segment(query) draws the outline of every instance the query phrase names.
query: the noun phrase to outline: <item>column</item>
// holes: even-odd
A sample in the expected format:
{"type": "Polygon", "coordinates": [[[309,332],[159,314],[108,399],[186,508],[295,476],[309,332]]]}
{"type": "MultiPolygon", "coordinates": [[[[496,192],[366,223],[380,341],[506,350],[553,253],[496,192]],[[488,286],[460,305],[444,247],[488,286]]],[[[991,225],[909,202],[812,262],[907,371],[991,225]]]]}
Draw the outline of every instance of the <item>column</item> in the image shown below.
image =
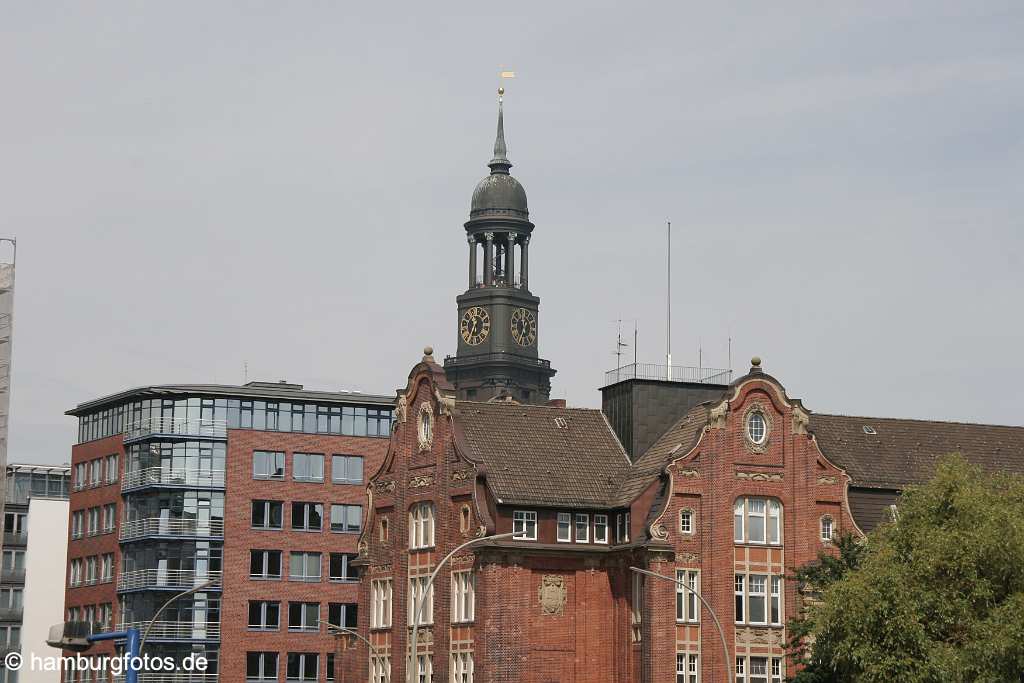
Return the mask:
{"type": "Polygon", "coordinates": [[[507,278],[509,287],[515,287],[516,285],[515,281],[516,277],[515,264],[515,254],[514,250],[516,234],[510,231],[507,235],[508,242],[507,253],[507,278]]]}
{"type": "Polygon", "coordinates": [[[494,232],[485,232],[485,239],[484,266],[484,282],[485,286],[489,286],[493,285],[494,271],[494,256],[493,249],[494,245],[493,240],[494,236],[494,232]]]}
{"type": "Polygon", "coordinates": [[[521,286],[524,290],[528,290],[528,247],[530,239],[530,235],[524,235],[522,239],[522,249],[521,270],[521,274],[520,278],[521,286]]]}
{"type": "Polygon", "coordinates": [[[476,287],[477,260],[477,247],[476,240],[474,235],[469,235],[467,239],[469,247],[469,289],[472,289],[476,287]]]}

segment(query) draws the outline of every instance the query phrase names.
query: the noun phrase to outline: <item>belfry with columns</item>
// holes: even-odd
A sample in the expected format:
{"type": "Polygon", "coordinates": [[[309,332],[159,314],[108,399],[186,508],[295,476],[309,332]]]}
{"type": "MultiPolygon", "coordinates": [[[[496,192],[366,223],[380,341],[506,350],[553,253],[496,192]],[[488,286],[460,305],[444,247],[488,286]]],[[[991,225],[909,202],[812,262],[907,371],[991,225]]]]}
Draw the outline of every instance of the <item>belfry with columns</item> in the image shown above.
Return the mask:
{"type": "Polygon", "coordinates": [[[523,403],[546,403],[550,393],[550,379],[555,373],[549,362],[538,356],[539,298],[529,291],[529,246],[535,225],[530,222],[525,189],[510,173],[511,163],[508,159],[503,120],[503,91],[499,89],[497,134],[489,174],[479,182],[473,193],[469,220],[464,224],[469,248],[467,290],[457,297],[458,315],[458,344],[456,356],[445,358],[444,366],[447,378],[455,388],[459,399],[481,401],[507,397],[523,403]]]}

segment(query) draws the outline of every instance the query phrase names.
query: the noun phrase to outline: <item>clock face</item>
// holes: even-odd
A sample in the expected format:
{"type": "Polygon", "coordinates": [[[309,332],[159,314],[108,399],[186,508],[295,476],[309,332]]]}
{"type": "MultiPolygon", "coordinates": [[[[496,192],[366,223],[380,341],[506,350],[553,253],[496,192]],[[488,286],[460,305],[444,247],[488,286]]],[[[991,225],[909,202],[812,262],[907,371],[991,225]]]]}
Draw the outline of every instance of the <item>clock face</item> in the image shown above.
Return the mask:
{"type": "Polygon", "coordinates": [[[537,324],[535,315],[530,311],[524,308],[518,308],[513,311],[511,318],[511,332],[514,339],[520,346],[531,346],[536,342],[537,332],[537,324]]]}
{"type": "Polygon", "coordinates": [[[490,320],[489,315],[484,307],[474,306],[466,310],[460,322],[460,330],[463,341],[468,345],[475,346],[481,343],[487,338],[490,328],[490,320]]]}

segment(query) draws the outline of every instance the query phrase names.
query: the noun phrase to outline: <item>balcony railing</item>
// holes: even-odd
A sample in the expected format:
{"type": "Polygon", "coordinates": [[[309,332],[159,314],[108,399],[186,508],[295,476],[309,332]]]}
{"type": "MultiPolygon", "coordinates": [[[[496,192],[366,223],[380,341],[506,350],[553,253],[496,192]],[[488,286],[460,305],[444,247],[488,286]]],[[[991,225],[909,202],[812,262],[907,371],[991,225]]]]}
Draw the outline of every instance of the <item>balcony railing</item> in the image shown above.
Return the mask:
{"type": "Polygon", "coordinates": [[[224,470],[170,469],[157,466],[126,472],[122,484],[122,492],[149,486],[162,486],[214,488],[224,488],[224,470]]]}
{"type": "MultiPolygon", "coordinates": [[[[155,672],[149,673],[141,672],[138,677],[139,683],[217,683],[219,674],[179,672],[166,673],[162,672],[155,672]]],[[[125,683],[126,679],[124,675],[112,676],[113,683],[125,683]]]]}
{"type": "Polygon", "coordinates": [[[7,583],[25,583],[25,570],[23,569],[3,568],[0,572],[0,582],[7,583]]]}
{"type": "Polygon", "coordinates": [[[21,621],[23,617],[23,607],[0,607],[0,621],[21,621]]]}
{"type": "Polygon", "coordinates": [[[137,421],[129,424],[124,434],[124,442],[130,442],[155,436],[192,437],[211,439],[224,439],[227,435],[227,426],[225,420],[219,420],[195,418],[168,418],[159,416],[137,421]]]}
{"type": "Polygon", "coordinates": [[[170,519],[154,517],[135,520],[122,523],[119,534],[119,540],[128,541],[141,538],[162,536],[171,537],[188,537],[209,538],[224,537],[224,520],[170,519]]]}
{"type": "Polygon", "coordinates": [[[732,371],[727,369],[683,366],[672,366],[644,363],[636,363],[619,367],[605,373],[605,386],[632,379],[695,383],[718,384],[725,385],[731,383],[732,371]]]}
{"type": "MultiPolygon", "coordinates": [[[[196,572],[192,570],[177,570],[141,569],[121,572],[118,576],[117,585],[117,591],[145,590],[149,588],[161,590],[166,589],[175,589],[186,590],[202,584],[212,579],[221,579],[221,571],[196,572]]],[[[211,590],[220,589],[215,586],[211,590]]]]}
{"type": "Polygon", "coordinates": [[[3,532],[3,547],[16,546],[23,546],[27,545],[27,532],[23,532],[19,533],[15,532],[3,532]]]}
{"type": "MultiPolygon", "coordinates": [[[[219,640],[221,635],[221,623],[199,623],[176,621],[158,621],[153,623],[147,638],[155,640],[219,640]]],[[[125,630],[129,628],[137,628],[144,633],[149,625],[149,621],[136,621],[134,622],[123,622],[119,624],[118,630],[125,630]]]]}

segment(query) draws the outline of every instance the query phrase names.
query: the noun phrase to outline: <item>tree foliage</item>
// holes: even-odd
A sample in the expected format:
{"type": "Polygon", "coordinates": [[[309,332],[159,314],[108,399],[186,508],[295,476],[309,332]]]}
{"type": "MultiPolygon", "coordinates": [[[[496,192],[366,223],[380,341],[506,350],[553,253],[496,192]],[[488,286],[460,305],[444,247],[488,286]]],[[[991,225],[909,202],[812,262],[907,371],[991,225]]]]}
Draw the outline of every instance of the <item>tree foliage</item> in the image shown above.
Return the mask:
{"type": "Polygon", "coordinates": [[[790,622],[791,653],[805,667],[790,680],[801,683],[977,681],[995,683],[1024,681],[1024,478],[1008,475],[986,475],[957,454],[941,459],[929,484],[906,489],[901,500],[898,520],[879,526],[864,540],[840,539],[838,557],[822,553],[818,561],[800,569],[795,577],[821,601],[813,600],[803,616],[790,622]]]}

